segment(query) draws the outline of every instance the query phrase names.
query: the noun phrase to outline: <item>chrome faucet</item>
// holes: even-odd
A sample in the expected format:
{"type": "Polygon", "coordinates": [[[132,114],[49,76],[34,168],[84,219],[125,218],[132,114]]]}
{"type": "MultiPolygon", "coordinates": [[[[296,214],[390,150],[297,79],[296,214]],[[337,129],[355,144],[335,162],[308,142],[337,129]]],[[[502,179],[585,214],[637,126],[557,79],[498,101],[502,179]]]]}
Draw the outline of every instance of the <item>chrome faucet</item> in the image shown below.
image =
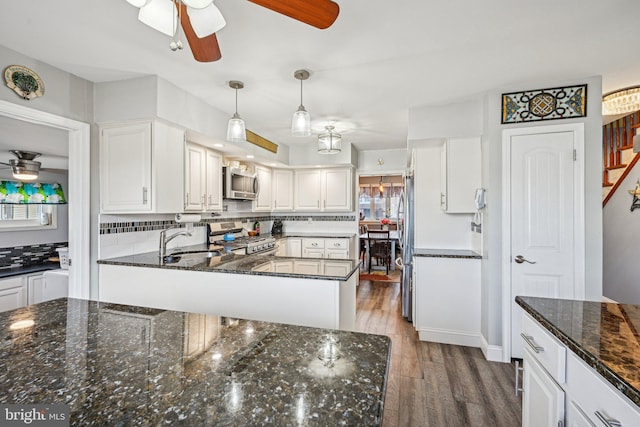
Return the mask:
{"type": "Polygon", "coordinates": [[[178,228],[178,226],[173,226],[168,228],[161,231],[160,235],[159,250],[160,254],[160,258],[163,259],[166,255],[166,249],[167,243],[177,237],[182,236],[186,236],[190,237],[192,234],[188,231],[181,231],[176,233],[172,235],[167,238],[166,235],[167,231],[174,228],[178,228]]]}

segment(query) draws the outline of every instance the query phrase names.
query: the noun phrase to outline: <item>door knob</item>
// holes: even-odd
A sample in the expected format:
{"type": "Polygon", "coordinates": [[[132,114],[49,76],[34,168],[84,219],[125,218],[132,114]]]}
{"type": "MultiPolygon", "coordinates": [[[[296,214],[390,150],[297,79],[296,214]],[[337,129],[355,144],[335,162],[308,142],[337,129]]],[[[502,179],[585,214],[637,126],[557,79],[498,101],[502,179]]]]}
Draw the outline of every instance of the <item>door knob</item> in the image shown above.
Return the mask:
{"type": "Polygon", "coordinates": [[[536,262],[533,262],[526,259],[521,255],[517,255],[514,260],[515,260],[516,263],[521,264],[525,262],[529,263],[530,264],[536,264],[536,262]]]}

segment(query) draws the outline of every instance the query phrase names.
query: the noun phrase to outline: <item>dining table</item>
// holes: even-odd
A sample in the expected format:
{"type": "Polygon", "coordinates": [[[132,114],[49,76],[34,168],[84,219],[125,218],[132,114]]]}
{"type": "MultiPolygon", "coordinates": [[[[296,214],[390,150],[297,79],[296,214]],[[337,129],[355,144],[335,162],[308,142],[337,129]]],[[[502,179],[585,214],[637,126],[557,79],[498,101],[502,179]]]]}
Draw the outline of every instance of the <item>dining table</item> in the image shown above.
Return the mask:
{"type": "MultiPolygon", "coordinates": [[[[395,254],[396,242],[399,242],[400,235],[399,234],[399,230],[389,230],[389,237],[391,245],[391,262],[390,269],[395,271],[395,254]]],[[[368,256],[370,248],[368,233],[363,233],[359,235],[359,239],[365,241],[366,252],[365,253],[365,259],[363,264],[366,270],[368,267],[368,256]]],[[[380,230],[369,230],[373,232],[380,230]]]]}

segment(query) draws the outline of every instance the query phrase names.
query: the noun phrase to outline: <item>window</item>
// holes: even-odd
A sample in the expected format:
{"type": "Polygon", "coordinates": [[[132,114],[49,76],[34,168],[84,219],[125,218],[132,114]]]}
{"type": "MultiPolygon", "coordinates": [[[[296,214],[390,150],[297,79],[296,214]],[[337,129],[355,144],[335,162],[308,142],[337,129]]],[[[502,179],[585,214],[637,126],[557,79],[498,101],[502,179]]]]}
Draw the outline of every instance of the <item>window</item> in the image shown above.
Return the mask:
{"type": "Polygon", "coordinates": [[[34,204],[0,204],[0,231],[12,231],[23,230],[48,229],[57,228],[57,207],[52,205],[34,204]]]}
{"type": "Polygon", "coordinates": [[[361,216],[365,220],[380,220],[383,218],[389,218],[393,220],[397,220],[397,214],[400,198],[403,188],[402,176],[364,176],[360,178],[359,209],[361,216]]]}

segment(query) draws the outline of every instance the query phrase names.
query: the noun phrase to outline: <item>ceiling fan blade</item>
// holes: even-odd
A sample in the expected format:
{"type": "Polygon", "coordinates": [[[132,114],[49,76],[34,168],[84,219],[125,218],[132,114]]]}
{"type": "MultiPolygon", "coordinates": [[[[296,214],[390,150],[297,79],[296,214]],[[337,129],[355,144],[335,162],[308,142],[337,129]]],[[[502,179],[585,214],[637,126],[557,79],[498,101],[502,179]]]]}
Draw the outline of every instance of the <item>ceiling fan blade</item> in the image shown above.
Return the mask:
{"type": "Polygon", "coordinates": [[[217,38],[215,33],[203,38],[198,38],[192,26],[188,15],[186,6],[180,2],[175,2],[176,6],[180,11],[180,22],[193,55],[197,62],[211,62],[219,60],[222,57],[217,38]]]}
{"type": "Polygon", "coordinates": [[[333,1],[329,0],[249,0],[249,1],[302,22],[320,29],[325,29],[331,26],[336,19],[339,13],[339,5],[333,1]]]}

